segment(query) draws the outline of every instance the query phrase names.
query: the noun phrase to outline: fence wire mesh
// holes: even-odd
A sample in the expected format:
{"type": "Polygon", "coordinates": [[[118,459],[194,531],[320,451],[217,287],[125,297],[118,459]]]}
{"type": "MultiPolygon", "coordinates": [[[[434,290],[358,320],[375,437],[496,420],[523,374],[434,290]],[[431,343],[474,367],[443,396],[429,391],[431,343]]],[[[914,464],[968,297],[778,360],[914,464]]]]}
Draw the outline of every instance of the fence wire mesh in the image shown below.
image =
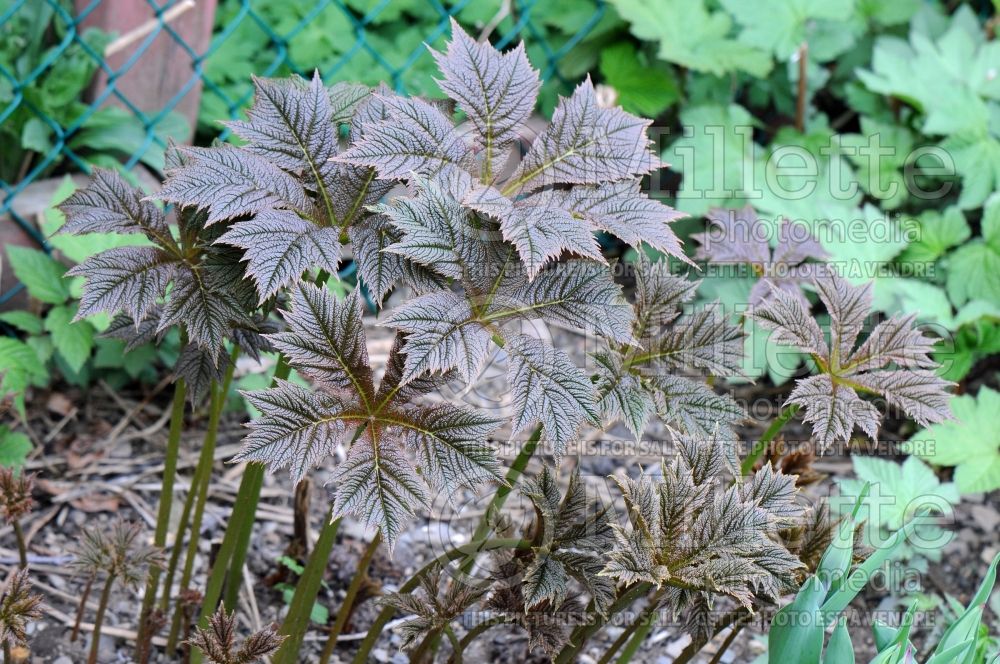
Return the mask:
{"type": "MultiPolygon", "coordinates": [[[[270,77],[319,71],[327,85],[342,79],[374,84],[384,81],[401,93],[437,96],[434,61],[426,46],[440,48],[448,38],[450,18],[501,48],[523,40],[534,65],[540,68],[545,82],[540,102],[543,112],[594,64],[579,55],[581,42],[600,38],[605,0],[217,0],[0,0],[0,224],[15,223],[46,252],[51,249],[35,221],[18,209],[17,201],[34,182],[66,172],[88,172],[92,166],[111,166],[132,172],[139,163],[154,173],[162,167],[162,152],[169,138],[200,143],[227,136],[219,120],[239,117],[252,99],[251,75],[270,77]],[[106,26],[124,21],[134,20],[113,33],[106,26]],[[151,83],[158,86],[152,98],[146,93],[151,83]]],[[[12,296],[19,285],[0,294],[0,304],[12,296]]]]}

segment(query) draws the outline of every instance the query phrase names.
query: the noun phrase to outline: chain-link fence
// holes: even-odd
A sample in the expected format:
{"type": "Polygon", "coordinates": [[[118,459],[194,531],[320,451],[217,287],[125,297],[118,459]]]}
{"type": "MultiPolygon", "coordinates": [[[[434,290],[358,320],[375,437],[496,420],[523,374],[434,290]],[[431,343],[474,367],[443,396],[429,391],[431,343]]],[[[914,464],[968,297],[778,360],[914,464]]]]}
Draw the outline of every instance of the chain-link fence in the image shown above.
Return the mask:
{"type": "MultiPolygon", "coordinates": [[[[600,38],[607,11],[602,0],[164,0],[0,0],[0,219],[6,243],[15,235],[48,250],[48,243],[32,217],[39,210],[26,203],[33,188],[66,172],[87,172],[94,165],[119,167],[134,174],[157,174],[168,139],[206,143],[225,134],[218,120],[238,117],[252,99],[251,75],[280,76],[318,70],[328,84],[342,79],[372,84],[384,81],[400,92],[436,96],[434,60],[425,47],[441,48],[448,37],[450,17],[459,21],[469,32],[503,47],[523,39],[533,64],[541,69],[545,84],[540,102],[543,113],[550,110],[558,95],[593,67],[594,41],[600,38]]],[[[5,283],[0,304],[17,290],[5,283]]]]}

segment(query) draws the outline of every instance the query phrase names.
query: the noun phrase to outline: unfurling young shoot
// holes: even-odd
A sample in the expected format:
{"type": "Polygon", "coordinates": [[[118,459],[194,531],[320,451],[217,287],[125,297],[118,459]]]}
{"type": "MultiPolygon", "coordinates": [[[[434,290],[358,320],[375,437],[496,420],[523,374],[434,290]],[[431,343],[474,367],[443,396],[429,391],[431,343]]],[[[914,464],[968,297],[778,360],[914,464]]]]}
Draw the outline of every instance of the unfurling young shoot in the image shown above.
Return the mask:
{"type": "Polygon", "coordinates": [[[772,338],[775,342],[792,346],[812,357],[819,371],[816,375],[798,381],[786,404],[805,409],[805,421],[812,423],[817,442],[824,447],[849,439],[857,426],[875,441],[881,416],[876,407],[858,396],[864,394],[882,397],[889,405],[900,409],[924,426],[950,418],[948,383],[933,370],[938,365],[929,356],[935,341],[915,326],[915,315],[893,317],[878,324],[859,347],[857,342],[872,309],[872,284],[857,286],[831,272],[815,279],[813,284],[831,319],[831,334],[828,342],[816,321],[798,299],[776,290],[773,299],[757,307],[750,315],[765,328],[773,331],[772,338]]]}
{"type": "Polygon", "coordinates": [[[95,618],[88,664],[95,664],[97,660],[100,632],[112,589],[116,581],[130,590],[136,590],[144,583],[151,568],[163,567],[163,552],[157,547],[145,545],[139,540],[143,533],[142,525],[118,518],[112,524],[110,530],[84,529],[81,533],[81,539],[74,550],[75,560],[70,564],[88,579],[85,591],[81,597],[72,638],[76,635],[93,583],[102,575],[106,576],[95,618]]]}
{"type": "Polygon", "coordinates": [[[0,467],[0,514],[6,523],[12,526],[16,538],[21,568],[25,569],[28,565],[26,542],[20,523],[21,518],[32,511],[35,505],[32,495],[34,480],[34,475],[27,475],[16,469],[0,467]]]}
{"type": "Polygon", "coordinates": [[[270,654],[279,647],[285,637],[278,634],[273,624],[248,636],[238,647],[236,641],[237,620],[235,612],[228,612],[221,605],[209,619],[208,629],[196,628],[194,635],[188,643],[198,648],[212,664],[251,664],[270,654]]]}
{"type": "Polygon", "coordinates": [[[4,664],[12,664],[11,649],[16,646],[27,647],[26,625],[28,621],[41,619],[42,615],[40,607],[42,600],[41,596],[32,593],[28,570],[23,568],[12,573],[0,598],[0,641],[4,655],[4,664]]]}

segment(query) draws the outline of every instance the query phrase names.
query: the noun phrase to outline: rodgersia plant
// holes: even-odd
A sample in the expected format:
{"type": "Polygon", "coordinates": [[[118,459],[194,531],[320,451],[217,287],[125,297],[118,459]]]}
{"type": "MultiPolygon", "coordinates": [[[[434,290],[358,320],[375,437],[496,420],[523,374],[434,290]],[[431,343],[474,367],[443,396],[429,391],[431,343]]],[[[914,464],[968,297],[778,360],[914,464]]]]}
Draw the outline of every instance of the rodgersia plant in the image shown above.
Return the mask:
{"type": "MultiPolygon", "coordinates": [[[[527,125],[540,83],[521,46],[505,54],[473,40],[453,23],[453,40],[437,57],[443,90],[466,119],[457,125],[451,104],[397,96],[386,87],[324,86],[320,79],[256,80],[256,98],[247,120],[228,125],[246,144],[174,149],[164,188],[152,197],[175,206],[179,231],[171,231],[164,211],[111,173],[99,173],[93,186],[66,204],[70,231],[138,230],[154,245],[99,256],[76,269],[88,281],[82,313],[125,312],[117,327],[155,333],[178,322],[198,355],[200,371],[182,373],[213,393],[210,432],[217,422],[236,352],[269,348],[280,354],[272,387],[245,395],[259,412],[236,459],[250,462],[204,595],[199,638],[225,626],[215,608],[222,597],[233,609],[264,466],[289,470],[294,482],[342,451],[330,477],[330,513],[297,587],[274,662],[295,662],[340,518],[351,516],[378,530],[358,574],[383,539],[391,551],[410,521],[438,493],[450,496],[464,487],[493,487],[492,503],[468,545],[449,550],[390,596],[355,656],[362,663],[397,608],[417,615],[403,627],[415,661],[433,658],[445,635],[457,660],[477,629],[457,638],[455,620],[477,603],[529,631],[530,640],[560,661],[570,661],[600,626],[636,601],[685,613],[692,631],[703,639],[713,633],[704,616],[715,601],[744,616],[793,589],[809,566],[787,548],[783,534],[802,529],[793,478],[766,464],[755,474],[739,468],[735,430],[744,410],[707,381],[740,373],[744,335],[718,306],[692,307],[698,283],[672,272],[666,255],[688,261],[670,226],[681,214],[641,192],[641,178],[661,166],[645,134],[650,122],[599,103],[589,79],[558,104],[550,124],[531,139],[527,125]],[[654,413],[672,429],[677,456],[654,475],[619,480],[627,511],[619,517],[611,504],[592,508],[578,474],[560,494],[557,470],[546,470],[522,486],[536,517],[522,538],[499,527],[499,511],[543,439],[558,463],[584,429],[622,420],[638,440],[654,413]],[[506,361],[510,417],[440,398],[440,388],[451,381],[474,383],[490,356],[501,351],[506,361]],[[567,351],[524,330],[538,320],[587,334],[593,369],[584,369],[567,351]],[[364,295],[370,295],[395,339],[382,377],[367,352],[364,295]],[[467,573],[480,552],[500,550],[495,576],[471,587],[441,586],[445,568],[467,573]],[[595,232],[609,233],[637,250],[622,279],[600,250],[595,232]],[[532,432],[506,474],[490,443],[506,418],[512,438],[532,432]],[[349,251],[358,268],[360,286],[341,299],[324,286],[349,251]],[[292,368],[308,383],[286,381],[292,368]],[[422,585],[423,603],[410,594],[422,585]]],[[[842,418],[816,430],[822,440],[848,435],[855,421],[840,416],[842,399],[866,386],[901,404],[924,403],[914,414],[924,422],[938,415],[943,383],[926,370],[928,343],[904,321],[884,323],[851,354],[870,304],[866,295],[834,278],[816,285],[834,320],[834,341],[828,347],[802,296],[779,286],[755,309],[754,317],[813,354],[822,375],[801,381],[792,400],[811,390],[805,407],[811,422],[827,411],[842,418]]],[[[820,252],[791,244],[776,255],[755,246],[754,261],[798,263],[820,252]]],[[[204,447],[195,517],[203,508],[213,449],[204,447]]],[[[175,455],[182,421],[183,396],[170,423],[175,455]]],[[[624,634],[633,653],[650,620],[624,634]]],[[[350,593],[332,632],[339,634],[356,593],[350,593]]],[[[186,586],[196,546],[192,538],[181,585],[186,586]]],[[[767,443],[787,417],[775,421],[767,443]]]]}
{"type": "Polygon", "coordinates": [[[269,390],[247,394],[248,401],[261,411],[237,458],[265,462],[274,467],[289,466],[295,482],[339,445],[350,445],[347,459],[337,467],[332,482],[336,486],[334,514],[354,513],[377,527],[391,546],[405,526],[406,516],[430,497],[407,454],[407,448],[415,451],[426,480],[442,489],[489,480],[503,482],[499,466],[485,440],[498,424],[496,418],[452,404],[422,405],[415,399],[435,387],[433,379],[402,382],[401,343],[393,346],[388,370],[376,390],[365,346],[361,299],[357,292],[338,302],[328,290],[300,283],[286,318],[288,329],[270,339],[288,357],[291,365],[316,383],[317,392],[284,381],[269,390]]]}
{"type": "Polygon", "coordinates": [[[235,612],[227,612],[224,607],[221,607],[209,618],[209,628],[198,628],[189,643],[200,650],[212,664],[251,664],[260,660],[274,651],[284,639],[276,633],[275,625],[270,625],[252,634],[237,646],[236,639],[237,622],[235,612]]]}
{"type": "Polygon", "coordinates": [[[102,624],[115,582],[134,591],[147,580],[150,569],[162,567],[164,561],[162,552],[158,547],[145,545],[141,540],[143,529],[140,524],[128,522],[119,518],[115,520],[108,531],[86,529],[81,532],[82,538],[74,548],[75,557],[72,566],[88,578],[86,589],[81,597],[73,633],[74,639],[83,615],[92,585],[102,574],[105,578],[95,618],[88,664],[96,664],[102,624]]]}
{"type": "Polygon", "coordinates": [[[794,347],[812,357],[819,373],[798,381],[787,402],[789,406],[805,409],[804,419],[812,424],[815,437],[822,447],[849,439],[856,427],[875,440],[881,417],[875,405],[860,398],[860,393],[880,397],[924,425],[949,418],[947,383],[932,369],[938,365],[929,357],[934,341],[915,325],[915,315],[891,317],[875,326],[861,345],[856,345],[872,310],[872,285],[854,286],[831,270],[812,282],[831,319],[829,340],[799,299],[776,290],[772,300],[756,308],[750,315],[766,329],[772,330],[772,340],[794,347]]]}
{"type": "Polygon", "coordinates": [[[638,440],[652,412],[689,434],[708,435],[718,431],[724,440],[735,441],[732,425],[743,417],[743,410],[730,396],[717,394],[698,375],[738,375],[742,368],[743,337],[738,328],[727,321],[723,312],[714,306],[684,313],[683,309],[695,296],[699,283],[671,274],[667,262],[653,263],[641,255],[632,270],[635,280],[635,300],[628,342],[609,340],[606,349],[594,353],[593,358],[598,368],[596,384],[600,397],[599,406],[603,421],[622,420],[638,440]]]}
{"type": "MultiPolygon", "coordinates": [[[[163,610],[171,595],[169,587],[181,560],[182,543],[189,524],[191,534],[180,582],[185,587],[190,576],[204,508],[219,419],[233,371],[235,354],[227,351],[227,343],[256,356],[263,345],[260,333],[269,329],[251,283],[244,279],[246,271],[241,250],[217,242],[224,228],[210,225],[208,216],[193,206],[177,206],[173,211],[177,226],[172,225],[165,209],[113,171],[95,169],[90,186],[73,194],[61,206],[68,220],[60,232],[74,234],[109,232],[137,235],[147,240],[144,245],[113,248],[93,256],[67,273],[86,279],[77,317],[104,312],[116,316],[105,334],[126,340],[126,349],[160,337],[172,328],[178,328],[183,344],[173,372],[177,379],[166,455],[164,480],[154,540],[157,547],[166,545],[186,396],[195,405],[211,392],[210,421],[193,479],[194,489],[187,493],[166,575],[163,610]]],[[[167,151],[167,172],[190,168],[194,157],[173,147],[167,151]]],[[[153,573],[143,605],[140,629],[143,633],[156,595],[160,572],[153,573]]],[[[178,625],[179,605],[174,623],[178,625]]]]}
{"type": "MultiPolygon", "coordinates": [[[[520,48],[502,55],[456,29],[447,53],[437,54],[445,89],[473,126],[463,133],[437,105],[377,90],[359,109],[356,142],[329,162],[344,168],[372,168],[381,179],[404,181],[410,192],[371,208],[374,214],[358,222],[352,236],[362,280],[380,301],[390,285],[400,280],[421,294],[392,309],[383,321],[401,334],[389,360],[391,369],[376,391],[365,352],[360,299],[355,295],[342,302],[309,285],[295,286],[286,332],[269,337],[293,367],[323,387],[319,396],[287,383],[247,396],[262,413],[239,458],[265,462],[274,467],[291,465],[294,480],[341,444],[349,445],[347,460],[334,471],[334,516],[350,513],[379,528],[391,548],[406,516],[430,497],[423,483],[447,492],[484,481],[505,482],[485,438],[499,425],[494,416],[456,405],[420,406],[413,401],[443,379],[474,380],[495,345],[507,353],[515,435],[537,422],[558,456],[584,423],[601,424],[601,396],[588,375],[563,350],[519,331],[513,323],[537,318],[593,333],[619,347],[634,344],[634,313],[598,249],[594,231],[601,227],[638,246],[642,243],[683,256],[669,225],[679,214],[639,193],[639,177],[659,165],[644,134],[649,123],[617,109],[600,108],[589,80],[558,106],[551,126],[541,132],[512,173],[505,165],[534,105],[539,81],[520,48]],[[407,459],[407,450],[416,451],[417,467],[407,459]]],[[[189,181],[180,173],[167,183],[168,197],[177,201],[178,180],[189,181]]],[[[700,343],[711,343],[714,328],[705,325],[700,343]]],[[[211,212],[219,203],[203,200],[211,212]]]]}
{"type": "Polygon", "coordinates": [[[750,292],[749,304],[756,305],[771,297],[774,290],[781,290],[795,298],[807,309],[809,305],[803,294],[800,286],[808,281],[815,266],[806,262],[810,259],[821,260],[829,255],[803,225],[782,219],[776,226],[777,243],[774,249],[770,248],[768,228],[749,204],[739,209],[712,208],[706,215],[710,227],[708,231],[692,236],[700,244],[696,255],[717,265],[732,264],[747,265],[758,278],[750,292]]]}
{"type": "Polygon", "coordinates": [[[676,609],[693,605],[708,607],[710,593],[728,595],[746,608],[752,610],[756,596],[774,601],[793,586],[794,573],[801,563],[774,537],[782,525],[794,523],[802,513],[802,506],[796,503],[795,478],[773,471],[769,464],[747,481],[717,491],[715,485],[726,471],[738,473],[737,460],[725,441],[715,437],[703,439],[681,437],[678,441],[678,455],[671,464],[663,463],[658,481],[644,475],[637,480],[625,479],[618,481],[627,505],[631,528],[616,528],[617,543],[603,574],[623,583],[647,582],[657,587],[674,586],[664,599],[676,609]]]}
{"type": "MultiPolygon", "coordinates": [[[[102,312],[118,315],[106,334],[124,338],[133,346],[159,337],[169,328],[180,324],[187,340],[176,365],[176,374],[185,379],[189,396],[195,400],[206,393],[212,380],[220,380],[227,363],[224,344],[227,339],[254,340],[259,329],[253,318],[254,301],[252,288],[244,281],[238,254],[216,242],[219,232],[204,225],[205,217],[193,209],[179,210],[175,234],[164,211],[114,171],[96,169],[89,187],[73,194],[60,206],[68,220],[60,232],[74,234],[112,232],[145,236],[149,245],[111,248],[72,268],[68,274],[87,279],[78,313],[79,318],[102,312]]],[[[180,166],[184,156],[170,150],[172,169],[180,166]]]]}
{"type": "Polygon", "coordinates": [[[401,648],[405,650],[417,646],[430,636],[445,630],[451,630],[451,623],[456,620],[473,605],[480,601],[489,590],[488,584],[475,584],[464,582],[460,579],[443,579],[441,567],[436,566],[420,577],[420,591],[415,593],[388,593],[383,598],[383,603],[414,617],[401,625],[399,630],[402,637],[401,648]]]}
{"type": "MultiPolygon", "coordinates": [[[[175,395],[155,543],[164,546],[171,514],[172,488],[183,422],[185,393],[194,400],[211,392],[209,427],[193,480],[195,488],[187,493],[162,591],[162,608],[167,610],[175,571],[181,565],[180,591],[190,582],[207,492],[218,425],[238,351],[256,357],[266,345],[260,333],[273,330],[269,318],[281,288],[298,279],[307,269],[320,269],[323,276],[338,267],[341,233],[360,219],[372,216],[365,207],[386,192],[370,169],[332,164],[328,158],[337,150],[339,126],[355,117],[355,108],[369,90],[344,84],[327,90],[317,77],[313,82],[257,80],[257,103],[248,120],[231,127],[250,141],[246,147],[172,148],[167,151],[167,182],[156,196],[148,197],[113,172],[96,170],[91,186],[68,199],[62,206],[68,217],[63,233],[115,232],[144,234],[150,245],[108,250],[73,269],[73,274],[87,278],[79,316],[103,312],[118,314],[108,332],[134,342],[154,338],[176,325],[186,342],[174,371],[180,380],[175,395]],[[191,535],[181,567],[182,542],[189,523],[191,535]],[[157,201],[173,204],[171,215],[157,201]]],[[[230,530],[230,555],[240,558],[246,550],[253,509],[230,530]]],[[[240,498],[256,504],[260,472],[254,468],[245,476],[240,498]]],[[[156,570],[144,601],[143,615],[150,615],[160,579],[156,570]]],[[[214,589],[203,610],[204,627],[223,586],[213,579],[214,589]]],[[[177,643],[182,606],[176,606],[170,640],[171,649],[177,643]]],[[[230,561],[221,557],[216,577],[220,582],[230,561]]],[[[288,378],[288,364],[279,363],[274,375],[288,378]]],[[[243,568],[234,562],[235,576],[243,568]]],[[[230,577],[229,588],[239,587],[230,577]]]]}
{"type": "Polygon", "coordinates": [[[41,605],[43,601],[41,596],[31,592],[32,588],[28,570],[23,568],[12,573],[8,579],[0,597],[0,647],[2,647],[4,664],[13,662],[12,649],[17,646],[25,646],[27,642],[27,622],[42,618],[41,605]]]}
{"type": "Polygon", "coordinates": [[[35,505],[32,495],[35,476],[10,468],[0,467],[0,515],[7,524],[11,525],[15,535],[21,568],[27,568],[28,564],[26,542],[20,523],[21,518],[31,512],[35,505]]]}
{"type": "Polygon", "coordinates": [[[574,581],[588,592],[598,616],[607,617],[616,594],[615,581],[601,574],[605,566],[607,552],[613,547],[615,538],[610,508],[595,503],[578,471],[571,474],[565,492],[561,492],[557,475],[548,465],[537,476],[525,481],[522,491],[534,511],[535,517],[523,535],[531,548],[498,553],[494,566],[494,588],[484,607],[498,619],[517,625],[528,632],[530,648],[536,646],[554,658],[568,641],[573,618],[579,620],[585,613],[585,607],[574,591],[574,581]]]}

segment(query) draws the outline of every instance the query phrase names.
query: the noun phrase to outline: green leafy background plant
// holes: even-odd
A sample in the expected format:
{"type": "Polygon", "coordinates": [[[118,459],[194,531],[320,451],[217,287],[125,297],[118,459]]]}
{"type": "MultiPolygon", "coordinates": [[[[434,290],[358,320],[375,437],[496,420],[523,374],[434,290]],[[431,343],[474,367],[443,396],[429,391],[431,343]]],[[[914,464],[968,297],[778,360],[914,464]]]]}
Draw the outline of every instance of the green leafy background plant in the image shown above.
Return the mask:
{"type": "Polygon", "coordinates": [[[0,312],[0,323],[19,333],[21,339],[0,339],[0,356],[5,346],[14,375],[5,380],[19,381],[18,374],[37,385],[45,385],[52,379],[54,370],[71,384],[86,385],[99,376],[116,386],[135,379],[154,383],[158,378],[158,367],[166,365],[176,354],[176,337],[159,347],[149,343],[142,344],[125,352],[125,341],[100,336],[110,325],[110,319],[102,314],[74,321],[83,279],[66,277],[67,265],[77,264],[98,253],[114,247],[143,244],[134,237],[111,233],[98,233],[72,238],[55,234],[65,222],[65,216],[56,206],[70,196],[76,188],[72,180],[67,176],[54,194],[49,207],[43,212],[41,225],[42,231],[51,236],[52,256],[39,249],[10,245],[5,248],[6,258],[29,297],[29,308],[0,312]],[[23,350],[27,346],[35,355],[34,360],[23,350]]]}
{"type": "Polygon", "coordinates": [[[915,434],[904,447],[916,456],[936,465],[945,466],[955,466],[954,479],[958,489],[963,492],[986,492],[1000,488],[1000,398],[1000,392],[984,386],[974,395],[953,396],[951,407],[955,415],[955,420],[935,424],[915,434]]]}
{"type": "MultiPolygon", "coordinates": [[[[874,547],[888,541],[891,535],[912,519],[919,509],[931,509],[935,516],[948,517],[953,514],[952,507],[959,502],[959,489],[953,482],[941,482],[930,467],[914,455],[901,464],[885,459],[858,455],[852,457],[853,469],[856,479],[843,478],[838,480],[841,496],[833,503],[840,513],[849,514],[866,484],[871,484],[871,492],[863,499],[864,539],[866,545],[874,547]]],[[[926,563],[918,559],[922,557],[935,561],[941,560],[941,546],[917,547],[905,543],[901,548],[899,557],[926,568],[926,563]]],[[[922,542],[945,542],[943,530],[937,524],[928,523],[921,526],[922,542]]]]}

